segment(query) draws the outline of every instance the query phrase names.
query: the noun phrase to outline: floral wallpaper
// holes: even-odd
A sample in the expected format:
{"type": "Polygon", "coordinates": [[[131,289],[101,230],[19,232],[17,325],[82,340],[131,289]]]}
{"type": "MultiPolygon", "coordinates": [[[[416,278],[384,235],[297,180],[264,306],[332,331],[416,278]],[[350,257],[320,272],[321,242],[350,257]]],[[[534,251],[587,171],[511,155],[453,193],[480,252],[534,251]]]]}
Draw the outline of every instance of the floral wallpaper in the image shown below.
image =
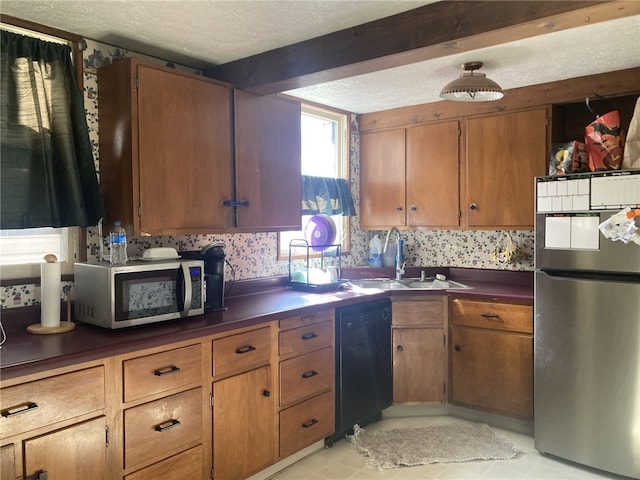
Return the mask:
{"type": "MultiPolygon", "coordinates": [[[[484,231],[430,230],[401,231],[405,242],[407,265],[460,267],[486,269],[533,270],[533,231],[509,231],[521,254],[511,263],[499,263],[491,259],[491,251],[496,245],[501,235],[499,231],[484,231]]],[[[232,266],[236,280],[288,274],[288,262],[277,260],[277,233],[242,234],[195,235],[129,238],[129,257],[140,256],[145,248],[158,246],[175,248],[179,250],[197,250],[214,241],[225,241],[227,258],[232,266]]],[[[87,48],[84,54],[85,69],[84,86],[86,115],[97,168],[99,169],[98,128],[98,98],[96,68],[115,61],[121,57],[139,55],[116,47],[87,40],[87,48]]],[[[342,266],[366,266],[368,259],[368,243],[374,234],[379,234],[384,241],[385,232],[361,231],[358,216],[351,218],[351,251],[342,258],[342,266]]],[[[5,285],[0,291],[0,308],[5,309],[40,304],[40,288],[39,284],[5,285]]],[[[356,209],[359,210],[360,142],[356,115],[351,117],[350,185],[356,209]]],[[[96,227],[87,229],[87,253],[90,261],[99,258],[101,242],[104,253],[108,253],[107,238],[100,239],[96,227]]],[[[65,298],[64,290],[73,286],[71,282],[62,282],[61,299],[65,298]]],[[[150,59],[163,63],[168,63],[157,59],[150,59]]]]}

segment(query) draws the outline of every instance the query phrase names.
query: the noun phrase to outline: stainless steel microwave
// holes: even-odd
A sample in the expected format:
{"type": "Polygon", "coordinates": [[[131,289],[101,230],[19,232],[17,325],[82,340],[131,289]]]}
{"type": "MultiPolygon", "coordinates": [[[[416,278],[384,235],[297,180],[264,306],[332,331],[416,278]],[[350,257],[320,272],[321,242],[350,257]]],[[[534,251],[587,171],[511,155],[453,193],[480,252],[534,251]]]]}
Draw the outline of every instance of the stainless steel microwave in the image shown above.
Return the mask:
{"type": "Polygon", "coordinates": [[[204,262],[200,260],[177,260],[165,261],[132,261],[125,265],[112,265],[108,263],[75,263],[74,268],[75,300],[75,318],[79,321],[113,329],[177,319],[204,313],[204,262]]]}

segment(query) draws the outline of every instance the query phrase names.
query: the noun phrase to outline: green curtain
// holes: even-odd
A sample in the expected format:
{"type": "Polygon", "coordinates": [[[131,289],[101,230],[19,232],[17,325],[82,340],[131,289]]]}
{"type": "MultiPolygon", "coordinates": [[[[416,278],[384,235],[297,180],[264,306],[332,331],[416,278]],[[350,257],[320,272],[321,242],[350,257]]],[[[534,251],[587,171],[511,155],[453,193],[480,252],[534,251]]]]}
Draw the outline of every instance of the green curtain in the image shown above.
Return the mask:
{"type": "Polygon", "coordinates": [[[89,137],[82,95],[75,81],[69,46],[52,43],[2,30],[0,45],[0,229],[13,229],[44,227],[87,226],[95,225],[104,214],[89,137]]]}
{"type": "Polygon", "coordinates": [[[302,215],[313,215],[318,214],[352,216],[356,216],[355,206],[350,191],[349,186],[345,179],[337,178],[308,176],[302,175],[302,215]]]}

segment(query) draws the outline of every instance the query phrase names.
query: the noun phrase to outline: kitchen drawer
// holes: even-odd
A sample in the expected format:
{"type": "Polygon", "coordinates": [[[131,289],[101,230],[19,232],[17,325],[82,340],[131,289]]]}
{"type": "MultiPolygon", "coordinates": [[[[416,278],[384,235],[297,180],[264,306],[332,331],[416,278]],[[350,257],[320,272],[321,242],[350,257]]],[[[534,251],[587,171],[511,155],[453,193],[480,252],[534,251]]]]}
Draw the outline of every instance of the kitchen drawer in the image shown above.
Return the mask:
{"type": "Polygon", "coordinates": [[[201,383],[202,375],[201,345],[194,345],[123,361],[124,403],[180,387],[201,383]]]}
{"type": "Polygon", "coordinates": [[[284,330],[314,323],[325,321],[329,321],[334,322],[334,310],[332,309],[325,310],[300,316],[287,318],[279,321],[279,326],[280,330],[284,330]]]}
{"type": "Polygon", "coordinates": [[[5,388],[0,391],[0,435],[2,438],[86,414],[104,409],[105,399],[105,393],[104,366],[99,366],[5,388]]]}
{"type": "Polygon", "coordinates": [[[201,387],[190,390],[131,408],[124,411],[124,447],[125,469],[176,451],[182,447],[202,440],[202,398],[201,387]]]}
{"type": "Polygon", "coordinates": [[[270,362],[271,349],[270,326],[214,340],[212,343],[213,347],[213,376],[225,375],[229,373],[245,371],[253,367],[268,363],[270,362]]]}
{"type": "Polygon", "coordinates": [[[334,321],[324,321],[312,324],[285,331],[279,332],[279,356],[289,356],[303,354],[326,347],[331,347],[333,340],[333,334],[334,321]]]}
{"type": "Polygon", "coordinates": [[[286,457],[332,434],[335,429],[335,397],[334,392],[330,391],[282,411],[280,415],[280,458],[286,457]]]}
{"type": "Polygon", "coordinates": [[[333,348],[327,348],[280,362],[280,406],[290,405],[298,401],[333,388],[334,382],[334,359],[333,348]]]}
{"type": "Polygon", "coordinates": [[[447,296],[439,296],[437,297],[416,299],[414,300],[394,300],[392,306],[392,322],[393,326],[430,326],[439,327],[443,326],[446,318],[447,300],[447,296]]]}
{"type": "Polygon", "coordinates": [[[201,444],[188,450],[168,458],[136,472],[124,477],[125,480],[174,480],[195,479],[202,478],[203,470],[203,448],[201,444]]]}
{"type": "Polygon", "coordinates": [[[488,302],[463,299],[455,299],[451,301],[452,309],[452,321],[456,325],[525,333],[533,334],[533,306],[525,305],[488,302]]]}

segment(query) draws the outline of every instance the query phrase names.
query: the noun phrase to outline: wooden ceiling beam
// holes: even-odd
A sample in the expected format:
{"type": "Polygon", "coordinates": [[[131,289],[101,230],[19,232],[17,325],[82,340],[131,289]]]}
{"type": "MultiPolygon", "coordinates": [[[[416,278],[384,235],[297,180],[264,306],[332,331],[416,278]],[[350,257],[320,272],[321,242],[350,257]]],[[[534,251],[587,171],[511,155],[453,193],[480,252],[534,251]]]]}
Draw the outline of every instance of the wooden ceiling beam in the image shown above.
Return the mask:
{"type": "Polygon", "coordinates": [[[205,75],[231,83],[240,88],[262,94],[276,93],[468,51],[590,24],[640,14],[640,1],[518,1],[462,0],[458,1],[441,1],[395,15],[207,69],[205,75]]]}

